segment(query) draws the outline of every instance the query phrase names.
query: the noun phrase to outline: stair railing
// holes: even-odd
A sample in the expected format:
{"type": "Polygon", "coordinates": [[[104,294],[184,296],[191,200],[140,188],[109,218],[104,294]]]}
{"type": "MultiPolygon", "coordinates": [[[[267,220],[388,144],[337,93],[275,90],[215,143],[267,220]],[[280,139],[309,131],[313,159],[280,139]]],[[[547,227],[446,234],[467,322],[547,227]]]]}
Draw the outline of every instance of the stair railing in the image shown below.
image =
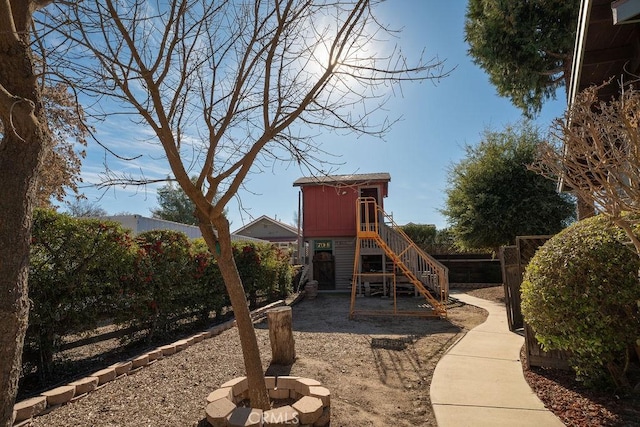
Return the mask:
{"type": "Polygon", "coordinates": [[[394,221],[392,217],[384,212],[373,197],[358,198],[358,216],[360,227],[361,237],[374,237],[376,233],[382,240],[417,279],[428,289],[440,298],[440,302],[447,303],[449,291],[448,268],[418,247],[394,221]]]}

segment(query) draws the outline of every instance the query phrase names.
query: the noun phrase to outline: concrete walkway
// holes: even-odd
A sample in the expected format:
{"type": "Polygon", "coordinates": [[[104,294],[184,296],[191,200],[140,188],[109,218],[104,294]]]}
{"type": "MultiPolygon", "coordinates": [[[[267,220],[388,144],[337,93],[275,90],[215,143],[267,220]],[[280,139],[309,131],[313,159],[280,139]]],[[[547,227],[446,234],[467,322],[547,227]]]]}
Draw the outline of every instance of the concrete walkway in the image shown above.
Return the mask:
{"type": "Polygon", "coordinates": [[[481,426],[524,426],[543,427],[563,426],[562,422],[553,414],[547,410],[525,381],[520,360],[520,350],[524,342],[524,338],[508,330],[506,311],[504,305],[460,293],[452,293],[452,296],[465,303],[483,308],[489,312],[489,317],[485,322],[471,330],[446,353],[437,364],[430,388],[430,395],[436,418],[439,427],[481,426]]]}

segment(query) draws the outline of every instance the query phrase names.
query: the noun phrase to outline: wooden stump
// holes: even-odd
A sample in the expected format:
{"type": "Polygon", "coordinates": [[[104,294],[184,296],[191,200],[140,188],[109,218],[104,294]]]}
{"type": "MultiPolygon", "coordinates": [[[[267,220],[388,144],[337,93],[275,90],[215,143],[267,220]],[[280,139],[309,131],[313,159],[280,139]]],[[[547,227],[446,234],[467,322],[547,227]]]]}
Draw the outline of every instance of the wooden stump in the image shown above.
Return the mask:
{"type": "Polygon", "coordinates": [[[295,359],[295,345],[292,330],[292,311],[291,307],[278,307],[267,311],[267,315],[269,330],[269,334],[272,353],[272,364],[281,365],[291,365],[295,359]]]}
{"type": "Polygon", "coordinates": [[[305,296],[306,298],[311,300],[316,298],[318,293],[318,282],[314,280],[310,281],[309,280],[305,286],[305,296]]]}

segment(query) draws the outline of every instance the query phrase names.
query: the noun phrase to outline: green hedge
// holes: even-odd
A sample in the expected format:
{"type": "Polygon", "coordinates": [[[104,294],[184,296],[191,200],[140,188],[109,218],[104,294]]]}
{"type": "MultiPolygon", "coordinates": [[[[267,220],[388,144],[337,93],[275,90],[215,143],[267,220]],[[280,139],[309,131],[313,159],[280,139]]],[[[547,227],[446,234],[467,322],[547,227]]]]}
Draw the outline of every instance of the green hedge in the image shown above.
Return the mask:
{"type": "Polygon", "coordinates": [[[191,245],[185,233],[167,230],[155,230],[139,234],[135,240],[140,251],[135,264],[133,279],[124,283],[124,293],[127,297],[122,304],[124,310],[119,313],[118,320],[149,327],[149,339],[173,329],[180,317],[194,312],[199,302],[194,296],[200,284],[195,278],[195,265],[191,251],[191,245]]]}
{"type": "Polygon", "coordinates": [[[289,263],[290,255],[269,244],[249,242],[237,242],[233,248],[234,258],[252,309],[257,308],[257,300],[259,296],[271,300],[279,297],[283,298],[291,292],[292,269],[289,263]]]}
{"type": "Polygon", "coordinates": [[[35,210],[30,258],[29,293],[31,304],[25,348],[28,352],[35,353],[43,375],[47,374],[54,354],[63,335],[83,332],[95,328],[99,320],[109,316],[110,312],[117,309],[121,291],[121,280],[131,274],[136,252],[135,245],[128,233],[122,230],[119,225],[95,220],[79,220],[47,210],[35,210]]]}
{"type": "MultiPolygon", "coordinates": [[[[229,302],[222,278],[216,263],[201,238],[192,242],[181,232],[162,230],[143,233],[134,238],[117,224],[94,219],[76,219],[53,211],[37,210],[34,215],[30,263],[29,292],[32,303],[25,348],[25,364],[37,365],[41,375],[46,376],[51,368],[54,354],[59,348],[62,336],[94,330],[100,321],[111,321],[123,327],[132,326],[145,330],[147,339],[151,340],[179,327],[181,319],[196,319],[205,323],[214,315],[219,317],[229,302]]],[[[291,288],[291,268],[288,255],[269,244],[238,242],[233,244],[236,263],[251,303],[286,296],[291,288]]]]}
{"type": "Polygon", "coordinates": [[[614,225],[603,215],[577,222],[555,236],[537,251],[526,270],[522,286],[522,311],[525,319],[535,330],[538,341],[547,349],[567,350],[571,352],[570,362],[578,378],[591,385],[601,384],[603,380],[612,381],[619,386],[626,384],[625,374],[629,353],[640,334],[640,318],[637,305],[640,295],[638,276],[640,261],[628,243],[628,239],[622,230],[614,225]]]}

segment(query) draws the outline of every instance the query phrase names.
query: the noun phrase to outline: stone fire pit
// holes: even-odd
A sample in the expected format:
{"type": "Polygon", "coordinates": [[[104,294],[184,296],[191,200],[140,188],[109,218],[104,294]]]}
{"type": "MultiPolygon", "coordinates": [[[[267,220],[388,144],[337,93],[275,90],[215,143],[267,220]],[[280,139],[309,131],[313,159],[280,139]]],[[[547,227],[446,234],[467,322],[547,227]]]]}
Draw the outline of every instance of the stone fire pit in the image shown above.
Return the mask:
{"type": "Polygon", "coordinates": [[[213,427],[243,427],[303,426],[310,426],[321,427],[329,425],[330,419],[330,392],[317,381],[312,379],[292,376],[269,376],[265,378],[269,395],[275,404],[273,409],[266,411],[248,407],[244,404],[248,398],[248,383],[246,377],[239,377],[225,383],[218,389],[209,394],[205,411],[207,420],[213,427]]]}

